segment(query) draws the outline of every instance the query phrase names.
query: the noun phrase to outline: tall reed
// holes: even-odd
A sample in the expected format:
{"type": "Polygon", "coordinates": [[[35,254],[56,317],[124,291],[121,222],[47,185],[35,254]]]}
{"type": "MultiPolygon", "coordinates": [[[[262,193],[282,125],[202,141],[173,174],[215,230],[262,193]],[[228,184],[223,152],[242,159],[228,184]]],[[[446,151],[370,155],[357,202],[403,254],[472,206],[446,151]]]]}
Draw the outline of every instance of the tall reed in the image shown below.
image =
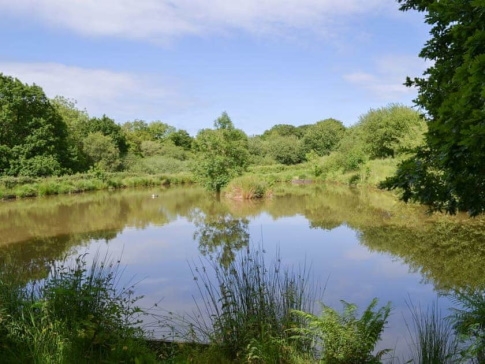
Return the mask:
{"type": "Polygon", "coordinates": [[[296,273],[282,266],[278,253],[274,261],[269,264],[265,261],[263,249],[248,249],[239,254],[228,267],[222,267],[215,261],[209,261],[209,270],[205,266],[192,268],[203,302],[198,308],[197,314],[190,326],[193,335],[199,339],[209,343],[228,359],[253,362],[289,362],[291,356],[305,355],[310,351],[309,341],[292,338],[290,329],[301,326],[303,320],[291,314],[293,310],[312,311],[318,291],[309,282],[309,273],[305,267],[296,273]]]}
{"type": "Polygon", "coordinates": [[[411,337],[411,350],[413,357],[406,363],[433,364],[450,364],[458,362],[458,342],[451,323],[443,318],[437,302],[437,300],[423,312],[419,306],[417,307],[410,302],[408,304],[412,319],[412,325],[407,324],[409,333],[411,337]]]}

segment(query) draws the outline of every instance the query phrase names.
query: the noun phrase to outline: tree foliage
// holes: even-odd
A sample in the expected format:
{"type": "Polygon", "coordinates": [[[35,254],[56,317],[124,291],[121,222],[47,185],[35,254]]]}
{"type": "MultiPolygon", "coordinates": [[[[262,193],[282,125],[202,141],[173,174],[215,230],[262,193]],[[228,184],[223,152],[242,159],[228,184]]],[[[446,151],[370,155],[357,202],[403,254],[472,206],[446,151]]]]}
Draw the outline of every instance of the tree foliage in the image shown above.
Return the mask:
{"type": "Polygon", "coordinates": [[[86,136],[91,133],[96,133],[98,132],[105,136],[110,137],[115,144],[122,156],[128,152],[128,145],[125,134],[123,132],[121,126],[117,124],[114,120],[104,115],[100,118],[95,117],[90,119],[84,124],[82,128],[83,132],[86,136]]]}
{"type": "Polygon", "coordinates": [[[208,190],[219,192],[233,178],[240,175],[245,171],[249,161],[248,144],[248,140],[246,135],[241,129],[236,129],[228,115],[224,112],[214,123],[215,129],[203,129],[197,135],[194,142],[194,149],[196,153],[196,159],[193,170],[196,177],[208,190]]]}
{"type": "Polygon", "coordinates": [[[89,114],[84,110],[79,110],[76,106],[76,101],[59,96],[56,96],[51,102],[67,126],[68,135],[67,142],[69,146],[72,160],[71,169],[74,172],[84,172],[88,170],[90,166],[89,158],[83,150],[83,140],[86,136],[84,133],[84,125],[89,122],[89,114]]]}
{"type": "Polygon", "coordinates": [[[385,107],[376,109],[372,109],[361,117],[357,125],[360,130],[362,141],[368,154],[371,159],[379,158],[394,157],[403,152],[409,151],[422,143],[424,134],[426,130],[426,124],[418,112],[407,106],[396,104],[392,104],[385,107]]]}
{"type": "Polygon", "coordinates": [[[305,160],[305,153],[300,140],[295,136],[276,136],[278,137],[273,137],[268,141],[269,147],[269,153],[276,162],[287,165],[291,165],[300,163],[305,160]]]}
{"type": "Polygon", "coordinates": [[[345,128],[341,121],[333,119],[326,119],[306,127],[303,139],[303,145],[305,152],[309,152],[313,150],[315,152],[320,156],[328,155],[338,144],[342,138],[345,132],[345,128]]]}
{"type": "Polygon", "coordinates": [[[421,50],[420,57],[432,61],[432,65],[425,71],[423,77],[407,79],[407,86],[417,86],[418,96],[415,102],[424,109],[428,127],[425,146],[420,148],[414,157],[404,162],[399,168],[395,176],[387,180],[382,186],[388,188],[403,188],[403,200],[416,200],[429,205],[433,209],[444,210],[451,213],[461,210],[476,215],[485,211],[485,115],[485,25],[485,4],[478,0],[398,0],[403,11],[414,10],[426,13],[426,21],[431,27],[431,37],[421,50]]]}
{"type": "Polygon", "coordinates": [[[20,80],[0,74],[0,175],[16,175],[39,176],[57,175],[68,171],[71,165],[70,151],[67,141],[67,125],[39,86],[23,84],[20,80]]]}
{"type": "Polygon", "coordinates": [[[104,135],[100,132],[95,132],[89,134],[84,140],[84,151],[90,159],[92,165],[101,170],[112,172],[118,170],[121,164],[119,149],[113,140],[108,136],[104,135]]]}

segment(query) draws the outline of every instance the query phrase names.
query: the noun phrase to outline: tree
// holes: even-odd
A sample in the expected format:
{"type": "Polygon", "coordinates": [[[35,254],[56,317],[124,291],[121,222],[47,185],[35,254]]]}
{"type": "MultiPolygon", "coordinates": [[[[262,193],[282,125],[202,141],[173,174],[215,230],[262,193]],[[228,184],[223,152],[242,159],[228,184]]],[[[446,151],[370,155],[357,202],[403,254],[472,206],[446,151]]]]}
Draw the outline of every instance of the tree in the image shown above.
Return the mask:
{"type": "Polygon", "coordinates": [[[89,114],[84,110],[79,110],[76,106],[76,101],[59,96],[56,96],[51,102],[67,126],[68,137],[67,142],[69,146],[72,162],[70,168],[73,172],[86,172],[89,168],[88,156],[83,152],[83,140],[86,136],[83,130],[83,126],[89,121],[89,114]]]}
{"type": "Polygon", "coordinates": [[[267,139],[278,136],[285,137],[296,136],[294,137],[300,138],[303,136],[304,130],[303,128],[296,127],[292,125],[288,124],[276,124],[270,129],[265,131],[262,135],[263,139],[267,139]]]}
{"type": "Polygon", "coordinates": [[[406,85],[417,87],[419,93],[415,103],[424,109],[428,127],[426,138],[426,145],[418,149],[415,156],[403,162],[399,167],[395,176],[388,179],[382,186],[389,189],[400,188],[404,191],[402,198],[406,201],[416,200],[428,205],[434,210],[444,210],[450,213],[458,211],[467,211],[473,216],[485,211],[485,71],[485,5],[479,0],[398,0],[403,11],[414,10],[426,13],[426,23],[432,26],[430,33],[431,37],[420,52],[420,57],[432,61],[432,65],[425,71],[423,77],[411,79],[407,78],[406,85]]]}
{"type": "Polygon", "coordinates": [[[269,152],[273,159],[279,163],[287,165],[292,165],[300,163],[305,160],[305,153],[302,147],[301,141],[295,136],[289,136],[285,137],[281,136],[273,137],[268,141],[269,152]]]}
{"type": "Polygon", "coordinates": [[[99,132],[103,135],[111,138],[116,145],[121,155],[125,155],[128,150],[128,143],[126,137],[121,128],[114,120],[104,115],[100,118],[92,118],[87,121],[84,125],[83,129],[84,135],[99,132]]]}
{"type": "Polygon", "coordinates": [[[197,135],[194,142],[194,150],[196,154],[196,160],[193,167],[193,171],[196,177],[207,189],[218,193],[232,179],[242,174],[246,169],[249,161],[248,144],[248,140],[246,135],[241,129],[236,129],[228,115],[224,112],[214,123],[215,129],[203,129],[197,135]]]}
{"type": "Polygon", "coordinates": [[[112,172],[118,170],[121,164],[119,149],[111,137],[104,135],[100,132],[95,132],[89,134],[83,141],[84,146],[83,147],[85,152],[89,157],[91,161],[91,164],[104,171],[112,172]]]}
{"type": "Polygon", "coordinates": [[[0,174],[38,176],[58,175],[67,172],[71,164],[70,149],[67,142],[68,133],[66,124],[55,108],[39,86],[23,84],[20,80],[4,75],[0,73],[0,174]]]}
{"type": "Polygon", "coordinates": [[[418,112],[411,108],[403,105],[395,104],[391,104],[386,107],[376,109],[372,109],[361,117],[356,127],[360,130],[362,141],[368,154],[371,159],[381,158],[394,157],[403,152],[409,151],[414,148],[422,144],[424,134],[426,130],[426,124],[418,112]]]}
{"type": "Polygon", "coordinates": [[[169,135],[169,139],[177,146],[182,148],[187,151],[191,150],[192,146],[193,139],[187,131],[182,129],[179,129],[169,135]]]}
{"type": "Polygon", "coordinates": [[[303,148],[306,153],[308,153],[312,150],[320,156],[328,155],[338,144],[345,132],[345,128],[341,121],[333,119],[326,119],[305,127],[305,134],[303,138],[303,148]]]}

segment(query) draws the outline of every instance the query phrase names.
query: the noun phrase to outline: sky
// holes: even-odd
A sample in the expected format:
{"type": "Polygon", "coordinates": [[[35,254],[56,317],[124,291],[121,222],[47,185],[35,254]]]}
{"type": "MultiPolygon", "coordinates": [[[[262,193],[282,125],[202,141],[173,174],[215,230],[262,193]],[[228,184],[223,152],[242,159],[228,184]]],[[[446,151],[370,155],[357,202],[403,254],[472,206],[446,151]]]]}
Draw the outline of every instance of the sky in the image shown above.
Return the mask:
{"type": "Polygon", "coordinates": [[[358,123],[360,117],[370,110],[396,103],[412,106],[416,91],[403,86],[406,76],[421,76],[428,64],[417,55],[429,37],[429,28],[424,24],[423,15],[415,12],[400,12],[398,2],[391,0],[97,0],[0,0],[0,73],[19,78],[23,83],[41,85],[48,97],[62,96],[76,101],[78,109],[85,109],[90,116],[107,115],[119,123],[136,120],[154,121],[159,120],[195,135],[200,129],[212,127],[214,122],[225,110],[236,126],[250,135],[257,135],[277,124],[304,125],[328,118],[338,119],[348,126],[358,123]]]}

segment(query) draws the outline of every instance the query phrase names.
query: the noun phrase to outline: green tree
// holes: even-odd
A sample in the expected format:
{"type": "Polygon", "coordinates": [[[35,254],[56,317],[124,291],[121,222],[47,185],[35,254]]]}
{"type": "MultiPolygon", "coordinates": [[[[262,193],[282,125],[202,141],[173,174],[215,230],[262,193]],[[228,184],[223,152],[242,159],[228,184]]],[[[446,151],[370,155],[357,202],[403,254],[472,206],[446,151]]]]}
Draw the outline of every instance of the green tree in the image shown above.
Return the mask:
{"type": "Polygon", "coordinates": [[[59,96],[56,96],[51,102],[67,126],[68,134],[68,140],[67,142],[69,146],[72,159],[71,170],[74,172],[84,172],[88,170],[89,166],[89,159],[83,150],[83,140],[86,135],[84,134],[83,127],[89,120],[89,116],[85,110],[79,110],[76,106],[76,101],[59,96]]]}
{"type": "Polygon", "coordinates": [[[287,165],[291,165],[300,163],[305,160],[305,153],[300,140],[295,136],[289,136],[285,137],[281,136],[273,137],[268,141],[269,152],[273,159],[279,163],[287,165]]]}
{"type": "Polygon", "coordinates": [[[104,115],[100,118],[91,118],[85,123],[83,127],[83,132],[85,136],[92,133],[100,132],[102,135],[110,137],[115,144],[122,156],[128,152],[128,143],[121,127],[114,120],[104,115]]]}
{"type": "Polygon", "coordinates": [[[83,140],[83,148],[85,152],[91,160],[91,164],[102,170],[111,172],[119,169],[121,164],[119,149],[114,141],[108,136],[104,135],[100,132],[95,132],[90,134],[83,140]]]}
{"type": "Polygon", "coordinates": [[[431,26],[431,39],[427,41],[420,53],[420,57],[430,60],[432,64],[424,73],[423,77],[407,79],[406,85],[418,87],[418,96],[415,102],[424,109],[428,127],[425,146],[418,149],[416,155],[401,164],[395,176],[387,180],[382,186],[390,189],[400,188],[404,191],[402,197],[405,201],[416,200],[428,205],[434,210],[444,210],[450,213],[458,211],[467,211],[473,216],[485,211],[485,110],[485,26],[485,4],[480,0],[398,0],[403,11],[414,10],[426,13],[425,21],[431,26]]]}
{"type": "Polygon", "coordinates": [[[23,84],[20,80],[4,75],[0,73],[0,174],[38,176],[56,175],[67,172],[72,164],[70,150],[67,141],[68,134],[66,124],[55,108],[39,86],[23,84]]]}
{"type": "Polygon", "coordinates": [[[169,139],[177,146],[182,148],[187,151],[191,150],[192,146],[193,139],[187,131],[182,129],[179,129],[169,135],[169,139]]]}
{"type": "Polygon", "coordinates": [[[329,118],[318,122],[305,128],[305,134],[303,138],[303,148],[306,154],[312,150],[320,156],[328,155],[332,150],[336,148],[339,142],[342,138],[345,132],[345,128],[341,121],[329,118]]]}
{"type": "Polygon", "coordinates": [[[262,135],[263,138],[268,139],[270,138],[279,136],[284,137],[294,136],[298,138],[302,137],[304,133],[304,129],[288,124],[276,124],[270,129],[265,131],[262,135]]]}
{"type": "Polygon", "coordinates": [[[231,179],[240,175],[246,170],[249,160],[248,143],[248,139],[245,133],[241,129],[236,129],[228,115],[224,112],[214,123],[215,129],[203,129],[197,135],[194,142],[194,150],[196,154],[196,160],[193,167],[193,171],[197,179],[209,190],[219,192],[231,179]]]}
{"type": "Polygon", "coordinates": [[[392,104],[382,108],[372,109],[361,117],[356,127],[360,130],[362,141],[368,154],[371,159],[381,158],[394,157],[403,152],[408,151],[422,144],[426,128],[426,124],[419,113],[411,108],[403,105],[396,104],[392,104]]]}

